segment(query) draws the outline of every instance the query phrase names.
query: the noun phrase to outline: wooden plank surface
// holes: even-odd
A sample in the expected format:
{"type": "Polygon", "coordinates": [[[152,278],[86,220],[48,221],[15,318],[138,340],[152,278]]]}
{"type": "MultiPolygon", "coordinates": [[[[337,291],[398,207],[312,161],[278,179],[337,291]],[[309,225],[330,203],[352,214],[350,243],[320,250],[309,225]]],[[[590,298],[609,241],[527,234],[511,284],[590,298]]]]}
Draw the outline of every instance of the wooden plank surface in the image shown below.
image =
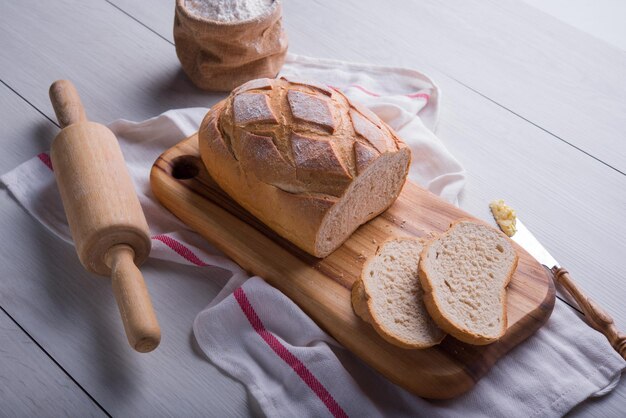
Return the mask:
{"type": "MultiPolygon", "coordinates": [[[[625,289],[621,283],[624,225],[615,221],[624,211],[623,180],[605,164],[617,166],[623,158],[623,146],[615,149],[613,138],[621,138],[624,119],[605,118],[626,102],[622,86],[614,73],[623,74],[623,54],[518,2],[436,4],[432,2],[403,3],[395,7],[383,7],[375,3],[291,1],[285,3],[285,20],[293,51],[309,55],[414,67],[427,72],[443,87],[444,98],[439,135],[470,172],[461,207],[487,220],[486,201],[494,197],[508,198],[531,229],[597,300],[608,306],[623,330],[626,324],[625,289]],[[454,49],[460,35],[468,38],[464,51],[454,49]],[[585,99],[581,106],[574,87],[582,86],[585,99]],[[509,22],[518,18],[519,24],[497,25],[499,19],[509,22]],[[533,156],[543,156],[539,163],[528,165],[533,156]],[[491,165],[496,160],[501,168],[496,174],[491,165]],[[546,188],[559,191],[555,198],[546,188]],[[532,60],[523,61],[530,49],[532,60]],[[511,149],[517,150],[516,158],[511,158],[511,149]],[[578,145],[580,152],[566,143],[578,145]],[[523,181],[530,174],[532,182],[523,181]]],[[[46,93],[49,82],[61,76],[75,80],[92,119],[106,122],[118,117],[139,120],[169,108],[213,103],[218,97],[198,92],[182,77],[170,40],[174,5],[168,0],[145,2],[124,0],[100,1],[4,2],[0,4],[0,79],[47,115],[52,116],[46,93]]],[[[15,247],[1,251],[0,258],[8,273],[2,276],[3,288],[10,289],[14,298],[2,300],[38,335],[54,333],[40,323],[45,317],[47,326],[63,327],[68,317],[54,318],[54,303],[67,304],[74,298],[93,298],[93,288],[75,286],[69,295],[57,288],[54,300],[44,304],[37,316],[30,314],[56,277],[83,277],[79,265],[53,263],[48,267],[46,258],[27,262],[24,255],[41,248],[37,242],[57,243],[2,192],[0,207],[4,240],[15,247]],[[29,272],[28,263],[34,263],[35,273],[29,272]]],[[[4,125],[0,163],[3,172],[46,147],[44,142],[54,128],[43,116],[22,117],[20,108],[0,94],[0,112],[4,125]]],[[[245,414],[248,403],[240,390],[233,395],[226,378],[217,374],[198,383],[200,388],[182,395],[191,407],[232,401],[233,415],[245,414]]],[[[91,357],[80,348],[69,348],[61,339],[44,338],[44,346],[56,349],[81,377],[98,373],[91,357]]],[[[581,404],[574,412],[581,415],[614,416],[625,408],[626,383],[607,397],[581,404]]],[[[100,383],[90,389],[94,396],[111,399],[111,387],[100,383]]],[[[195,280],[182,285],[190,294],[206,280],[195,280]]],[[[51,261],[72,251],[68,247],[52,251],[51,261]]],[[[123,366],[124,362],[103,355],[100,360],[123,366]]],[[[172,326],[182,326],[187,313],[178,315],[172,326]]],[[[199,290],[208,302],[215,290],[199,290]]],[[[182,344],[182,351],[172,348],[174,355],[184,356],[188,349],[182,344]]],[[[71,333],[90,333],[90,327],[79,327],[71,333]]],[[[193,270],[181,274],[198,275],[193,270]]]]}
{"type": "Polygon", "coordinates": [[[623,173],[626,172],[626,150],[620,137],[626,128],[626,100],[626,54],[611,46],[554,19],[521,2],[514,0],[455,0],[446,2],[444,10],[440,2],[430,0],[425,2],[405,1],[395,7],[404,7],[404,13],[398,13],[395,23],[400,29],[396,36],[408,35],[411,27],[419,27],[420,36],[414,36],[411,40],[427,57],[431,65],[551,133],[580,148],[623,173]],[[446,28],[444,37],[441,28],[446,28]]]}
{"type": "Polygon", "coordinates": [[[54,137],[58,129],[52,122],[48,120],[26,101],[4,84],[0,84],[0,109],[2,114],[3,128],[1,137],[3,152],[0,152],[0,175],[14,168],[22,162],[41,152],[48,150],[50,145],[50,138],[54,137]]]}
{"type": "Polygon", "coordinates": [[[0,383],[0,417],[12,417],[23,416],[27,410],[31,416],[65,416],[102,417],[106,416],[105,412],[56,365],[51,360],[5,313],[0,311],[0,383]]]}
{"type": "Polygon", "coordinates": [[[120,118],[143,120],[175,107],[209,106],[219,97],[198,90],[184,77],[173,48],[148,29],[103,0],[91,0],[80,2],[61,0],[47,6],[33,0],[20,2],[2,2],[0,8],[0,59],[3,64],[0,68],[0,79],[14,89],[51,119],[55,118],[47,93],[50,84],[56,79],[65,78],[74,80],[90,119],[97,121],[109,121],[120,118]]]}

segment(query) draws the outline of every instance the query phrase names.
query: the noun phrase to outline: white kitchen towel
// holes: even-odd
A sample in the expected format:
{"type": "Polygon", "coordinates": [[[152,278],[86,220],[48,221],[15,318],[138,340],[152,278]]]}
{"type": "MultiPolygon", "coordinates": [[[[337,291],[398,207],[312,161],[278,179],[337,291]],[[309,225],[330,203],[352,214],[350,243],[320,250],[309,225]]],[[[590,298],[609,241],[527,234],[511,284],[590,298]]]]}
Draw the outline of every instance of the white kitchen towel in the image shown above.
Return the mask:
{"type": "MultiPolygon", "coordinates": [[[[390,383],[342,349],[324,333],[294,304],[259,278],[249,279],[245,272],[161,207],[150,191],[149,170],[154,160],[165,150],[197,130],[206,108],[172,110],[144,122],[115,121],[109,125],[118,137],[153,235],[152,257],[199,266],[217,266],[232,272],[232,278],[221,292],[197,318],[194,324],[196,338],[209,359],[248,388],[266,414],[273,416],[342,416],[411,415],[436,416],[456,412],[465,415],[547,416],[563,413],[588,396],[611,387],[625,366],[600,335],[586,326],[566,307],[559,303],[546,327],[499,362],[489,374],[469,393],[453,401],[429,402],[416,397],[390,383]]],[[[451,202],[455,202],[466,178],[463,169],[432,132],[437,120],[439,91],[432,81],[417,71],[329,61],[290,55],[283,70],[283,75],[317,80],[341,89],[350,97],[364,103],[396,129],[414,151],[410,178],[451,202]]],[[[23,206],[54,233],[67,242],[71,239],[56,187],[48,154],[42,153],[0,178],[23,206]]]]}
{"type": "Polygon", "coordinates": [[[243,382],[269,417],[318,417],[329,416],[376,417],[380,416],[425,417],[549,417],[563,415],[581,401],[594,394],[602,394],[613,388],[626,364],[612,349],[603,336],[586,326],[571,308],[558,300],[550,320],[533,336],[506,355],[468,392],[453,400],[431,401],[420,398],[391,383],[341,347],[284,295],[256,276],[237,288],[225,300],[205,310],[195,319],[194,331],[199,344],[210,359],[225,372],[243,382]]]}

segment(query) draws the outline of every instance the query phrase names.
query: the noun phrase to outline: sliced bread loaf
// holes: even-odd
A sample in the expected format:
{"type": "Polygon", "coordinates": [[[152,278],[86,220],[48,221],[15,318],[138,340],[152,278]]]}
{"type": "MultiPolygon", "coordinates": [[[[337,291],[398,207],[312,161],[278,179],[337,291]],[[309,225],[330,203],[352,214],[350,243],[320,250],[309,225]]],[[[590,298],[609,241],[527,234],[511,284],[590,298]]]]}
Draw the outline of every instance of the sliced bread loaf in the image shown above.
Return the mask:
{"type": "Polygon", "coordinates": [[[367,108],[351,101],[339,91],[318,84],[280,79],[259,79],[248,82],[234,90],[226,99],[213,106],[203,121],[198,134],[200,154],[209,174],[228,195],[267,226],[308,253],[321,258],[336,250],[361,225],[389,208],[399,196],[409,170],[411,152],[392,129],[367,108]]]}
{"type": "Polygon", "coordinates": [[[424,291],[424,302],[428,311],[439,327],[459,340],[472,344],[481,345],[490,343],[501,337],[507,330],[506,301],[506,288],[517,266],[518,256],[508,239],[504,234],[486,225],[467,220],[461,220],[453,224],[448,231],[426,244],[422,252],[419,267],[419,278],[424,291]]]}
{"type": "Polygon", "coordinates": [[[356,281],[352,289],[352,303],[356,314],[371,324],[384,339],[395,345],[405,348],[425,348],[438,344],[446,335],[437,327],[428,314],[423,302],[423,293],[418,276],[418,264],[423,245],[422,241],[414,238],[397,238],[385,242],[378,249],[376,254],[365,262],[360,279],[356,281]]]}

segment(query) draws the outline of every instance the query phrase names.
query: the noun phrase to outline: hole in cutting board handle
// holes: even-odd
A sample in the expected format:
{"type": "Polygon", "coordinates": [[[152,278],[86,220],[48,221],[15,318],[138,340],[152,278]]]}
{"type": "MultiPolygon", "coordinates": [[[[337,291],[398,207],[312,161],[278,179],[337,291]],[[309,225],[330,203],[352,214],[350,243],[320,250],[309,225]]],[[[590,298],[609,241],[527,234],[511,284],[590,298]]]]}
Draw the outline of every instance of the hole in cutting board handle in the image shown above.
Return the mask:
{"type": "Polygon", "coordinates": [[[201,161],[198,157],[188,155],[184,156],[180,156],[173,160],[172,165],[172,176],[177,179],[181,180],[194,178],[199,174],[200,170],[201,161]]]}

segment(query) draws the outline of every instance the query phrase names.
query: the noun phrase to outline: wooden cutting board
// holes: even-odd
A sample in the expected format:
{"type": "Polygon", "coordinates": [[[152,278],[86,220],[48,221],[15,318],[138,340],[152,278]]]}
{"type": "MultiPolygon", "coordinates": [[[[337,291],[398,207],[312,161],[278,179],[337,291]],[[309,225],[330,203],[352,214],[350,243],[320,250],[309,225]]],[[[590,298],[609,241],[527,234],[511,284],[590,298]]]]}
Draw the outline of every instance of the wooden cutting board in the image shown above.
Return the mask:
{"type": "Polygon", "coordinates": [[[352,352],[392,381],[418,395],[427,398],[452,398],[472,388],[499,358],[533,333],[547,320],[553,309],[555,297],[554,285],[542,266],[526,252],[514,243],[520,256],[517,270],[509,285],[507,295],[508,331],[498,342],[485,346],[473,346],[460,342],[449,336],[438,346],[424,350],[406,350],[387,343],[372,328],[353,313],[350,298],[350,288],[359,275],[366,257],[374,254],[379,243],[394,235],[425,237],[445,231],[454,220],[471,216],[427,191],[409,182],[394,205],[384,213],[358,229],[344,245],[323,260],[312,257],[278,236],[227,196],[209,176],[199,157],[197,134],[193,135],[161,155],[152,168],[151,183],[154,194],[165,207],[252,274],[260,276],[293,300],[321,327],[352,352]]]}

